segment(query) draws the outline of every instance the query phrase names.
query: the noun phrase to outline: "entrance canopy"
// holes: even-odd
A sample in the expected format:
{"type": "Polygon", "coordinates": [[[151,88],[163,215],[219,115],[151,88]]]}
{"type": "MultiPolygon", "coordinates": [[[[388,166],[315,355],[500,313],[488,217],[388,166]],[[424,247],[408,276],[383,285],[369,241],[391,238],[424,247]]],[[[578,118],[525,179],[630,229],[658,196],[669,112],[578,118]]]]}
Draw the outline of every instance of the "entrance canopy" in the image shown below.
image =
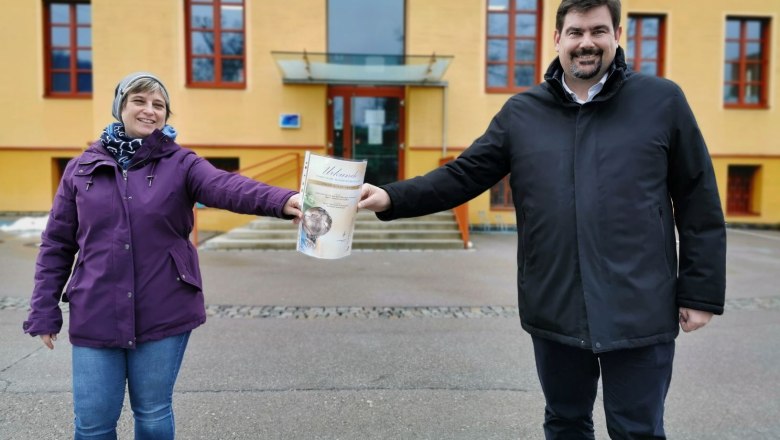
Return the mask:
{"type": "Polygon", "coordinates": [[[352,84],[439,86],[446,85],[441,79],[454,56],[428,55],[370,55],[327,53],[310,53],[305,52],[272,52],[272,56],[280,70],[284,83],[311,84],[352,84]]]}

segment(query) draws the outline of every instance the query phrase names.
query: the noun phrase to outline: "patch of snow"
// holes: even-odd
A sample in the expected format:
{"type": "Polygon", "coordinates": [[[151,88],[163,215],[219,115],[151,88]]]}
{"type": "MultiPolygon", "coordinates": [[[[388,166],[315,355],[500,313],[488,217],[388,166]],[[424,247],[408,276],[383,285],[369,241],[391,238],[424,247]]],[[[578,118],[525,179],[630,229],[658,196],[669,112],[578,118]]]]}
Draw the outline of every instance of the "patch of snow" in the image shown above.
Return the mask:
{"type": "Polygon", "coordinates": [[[26,237],[38,235],[39,237],[45,228],[48,220],[48,216],[41,217],[23,217],[7,225],[0,225],[0,231],[7,233],[26,237]]]}

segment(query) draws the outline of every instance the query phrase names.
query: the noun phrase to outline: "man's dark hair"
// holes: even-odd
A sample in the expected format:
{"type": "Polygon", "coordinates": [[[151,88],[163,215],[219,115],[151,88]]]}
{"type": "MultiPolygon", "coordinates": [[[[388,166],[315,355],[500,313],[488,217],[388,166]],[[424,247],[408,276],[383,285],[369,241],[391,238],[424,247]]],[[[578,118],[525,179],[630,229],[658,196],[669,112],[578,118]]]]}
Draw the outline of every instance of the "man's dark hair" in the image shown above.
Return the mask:
{"type": "Polygon", "coordinates": [[[620,24],[621,10],[621,5],[620,0],[562,0],[556,15],[556,30],[561,33],[565,17],[570,12],[584,13],[593,8],[607,5],[612,18],[613,30],[616,31],[620,24]]]}

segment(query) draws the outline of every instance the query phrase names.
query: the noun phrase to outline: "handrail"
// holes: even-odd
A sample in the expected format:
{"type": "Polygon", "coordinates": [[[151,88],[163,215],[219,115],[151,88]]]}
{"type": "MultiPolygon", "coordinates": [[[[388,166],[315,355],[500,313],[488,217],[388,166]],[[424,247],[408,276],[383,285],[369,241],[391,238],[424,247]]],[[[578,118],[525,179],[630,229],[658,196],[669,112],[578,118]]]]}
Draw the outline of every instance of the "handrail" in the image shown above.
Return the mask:
{"type": "Polygon", "coordinates": [[[296,190],[301,186],[301,164],[296,154],[296,157],[279,164],[272,168],[264,171],[260,173],[249,176],[248,177],[255,180],[261,180],[267,183],[279,178],[295,173],[297,183],[296,190]],[[270,175],[271,173],[281,169],[294,161],[295,164],[295,170],[284,170],[274,175],[270,175]],[[262,179],[257,179],[261,176],[266,176],[262,179]]]}
{"type": "Polygon", "coordinates": [[[260,162],[254,164],[244,168],[237,170],[235,173],[242,174],[249,170],[266,164],[287,156],[293,156],[296,160],[301,156],[297,153],[285,153],[260,162]]]}
{"type": "MultiPolygon", "coordinates": [[[[453,209],[455,217],[464,245],[464,249],[468,249],[469,245],[469,226],[468,203],[463,204],[453,209]]],[[[449,157],[439,158],[439,164],[441,166],[455,159],[454,157],[450,156],[449,157]]]]}
{"type": "MultiPolygon", "coordinates": [[[[282,170],[281,172],[269,177],[262,179],[265,183],[288,175],[294,172],[297,177],[297,183],[296,190],[301,186],[301,175],[302,173],[300,155],[297,153],[285,153],[235,171],[236,174],[245,175],[246,171],[274,162],[286,157],[290,158],[262,172],[247,177],[257,181],[260,176],[267,175],[280,169],[285,166],[289,165],[291,162],[295,162],[295,169],[287,171],[282,170]]],[[[193,208],[194,222],[193,224],[192,239],[196,248],[198,245],[198,208],[193,208]]]]}

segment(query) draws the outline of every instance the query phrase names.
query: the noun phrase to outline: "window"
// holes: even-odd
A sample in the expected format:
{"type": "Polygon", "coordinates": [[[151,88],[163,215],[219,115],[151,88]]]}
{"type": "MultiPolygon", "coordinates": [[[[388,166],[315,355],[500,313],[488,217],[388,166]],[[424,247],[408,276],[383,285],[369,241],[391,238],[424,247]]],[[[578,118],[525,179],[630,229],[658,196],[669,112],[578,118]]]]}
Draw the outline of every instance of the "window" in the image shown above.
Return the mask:
{"type": "Polygon", "coordinates": [[[759,214],[759,179],[760,167],[753,165],[730,165],[728,168],[727,213],[731,215],[755,215],[759,214]]]}
{"type": "Polygon", "coordinates": [[[628,31],[626,57],[627,64],[632,70],[655,76],[663,76],[664,62],[665,21],[663,16],[628,15],[628,31]]]}
{"type": "Polygon", "coordinates": [[[769,19],[728,17],[726,24],[724,101],[726,107],[767,107],[769,49],[769,19]]]}
{"type": "Polygon", "coordinates": [[[52,179],[51,177],[52,190],[51,194],[53,200],[59,187],[60,182],[64,173],[66,167],[68,163],[72,158],[68,157],[53,157],[52,160],[52,179]]]}
{"type": "Polygon", "coordinates": [[[58,2],[50,1],[44,3],[44,42],[45,92],[47,96],[55,97],[92,97],[92,47],[91,24],[91,5],[87,2],[58,2]]]}
{"type": "Polygon", "coordinates": [[[237,172],[239,169],[239,158],[235,157],[204,157],[209,162],[215,167],[221,170],[229,172],[237,172]]]}
{"type": "Polygon", "coordinates": [[[490,92],[516,92],[537,84],[540,59],[540,46],[541,36],[540,27],[541,11],[540,0],[487,0],[486,90],[490,92]]]}
{"type": "Polygon", "coordinates": [[[490,189],[490,204],[492,209],[514,209],[514,207],[510,185],[510,176],[508,175],[490,189]]]}
{"type": "Polygon", "coordinates": [[[327,0],[327,46],[329,62],[349,64],[381,64],[398,65],[404,63],[405,45],[405,0],[327,0]]]}
{"type": "Polygon", "coordinates": [[[187,82],[189,86],[212,87],[244,88],[246,84],[245,25],[244,0],[187,0],[185,13],[187,26],[187,82]]]}

